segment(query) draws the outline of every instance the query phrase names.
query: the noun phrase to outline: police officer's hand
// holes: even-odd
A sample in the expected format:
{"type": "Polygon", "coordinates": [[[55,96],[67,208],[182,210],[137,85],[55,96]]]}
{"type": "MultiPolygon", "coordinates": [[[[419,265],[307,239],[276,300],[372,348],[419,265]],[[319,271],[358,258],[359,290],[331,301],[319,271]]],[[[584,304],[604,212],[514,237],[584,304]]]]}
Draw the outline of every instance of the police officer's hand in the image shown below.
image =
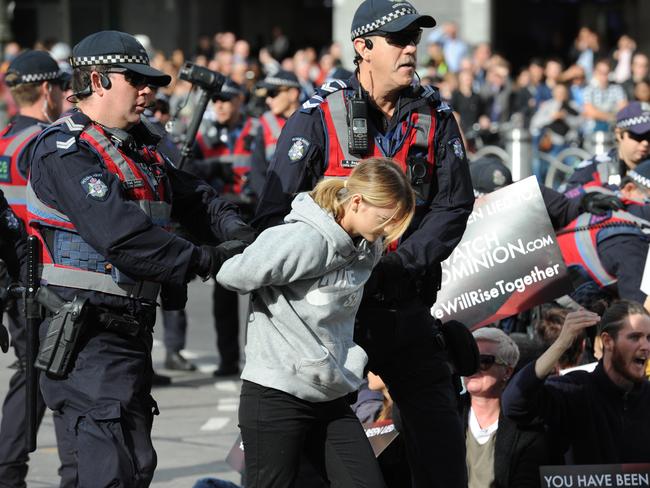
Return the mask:
{"type": "Polygon", "coordinates": [[[242,225],[234,230],[229,232],[230,235],[233,239],[241,241],[247,244],[251,244],[256,239],[257,235],[256,230],[251,227],[247,225],[242,225]]]}
{"type": "Polygon", "coordinates": [[[621,210],[625,208],[624,204],[615,196],[597,192],[591,192],[584,195],[581,199],[580,207],[586,212],[596,215],[603,215],[609,211],[621,210]]]}
{"type": "Polygon", "coordinates": [[[379,262],[374,269],[369,279],[364,288],[364,297],[387,303],[393,303],[398,300],[409,275],[404,267],[398,253],[391,252],[381,258],[379,262]]]}
{"type": "Polygon", "coordinates": [[[226,241],[217,246],[202,246],[202,250],[209,255],[210,264],[209,265],[208,277],[215,277],[223,263],[229,258],[242,252],[248,245],[247,243],[239,240],[229,240],[231,241],[226,241]]]}

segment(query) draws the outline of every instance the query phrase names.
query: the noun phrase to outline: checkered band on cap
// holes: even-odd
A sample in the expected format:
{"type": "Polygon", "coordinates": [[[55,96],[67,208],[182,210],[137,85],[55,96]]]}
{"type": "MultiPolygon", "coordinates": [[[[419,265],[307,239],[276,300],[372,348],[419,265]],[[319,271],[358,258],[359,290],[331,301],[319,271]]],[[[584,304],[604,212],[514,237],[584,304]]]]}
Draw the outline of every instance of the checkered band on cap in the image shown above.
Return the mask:
{"type": "Polygon", "coordinates": [[[642,113],[644,114],[634,117],[632,117],[620,120],[616,125],[619,128],[625,129],[633,126],[650,123],[650,113],[642,113]]]}
{"type": "Polygon", "coordinates": [[[14,84],[27,83],[33,83],[52,80],[59,78],[61,75],[61,71],[55,71],[51,72],[40,73],[26,74],[22,74],[17,80],[14,84]]]}
{"type": "Polygon", "coordinates": [[[149,65],[149,59],[147,55],[110,54],[104,54],[106,55],[87,56],[73,57],[69,58],[70,63],[73,68],[84,66],[121,64],[125,63],[149,65]]]}
{"type": "Polygon", "coordinates": [[[638,183],[647,188],[650,188],[650,179],[645,177],[633,170],[629,171],[628,171],[627,175],[633,180],[638,183]]]}
{"type": "Polygon", "coordinates": [[[282,87],[291,87],[300,88],[300,84],[292,80],[282,78],[274,77],[266,77],[263,81],[264,84],[282,87]]]}
{"type": "Polygon", "coordinates": [[[417,14],[417,11],[411,7],[402,7],[369,23],[359,27],[351,32],[351,38],[352,40],[365,34],[378,30],[383,26],[403,16],[411,14],[417,14]]]}

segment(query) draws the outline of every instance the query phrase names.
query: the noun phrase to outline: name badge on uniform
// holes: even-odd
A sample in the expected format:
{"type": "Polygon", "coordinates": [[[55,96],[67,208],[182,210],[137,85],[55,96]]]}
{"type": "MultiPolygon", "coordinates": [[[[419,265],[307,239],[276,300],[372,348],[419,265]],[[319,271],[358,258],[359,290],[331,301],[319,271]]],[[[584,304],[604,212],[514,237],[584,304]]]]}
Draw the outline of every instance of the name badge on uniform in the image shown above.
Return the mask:
{"type": "Polygon", "coordinates": [[[616,185],[616,186],[620,185],[621,180],[621,176],[618,174],[610,174],[608,178],[608,184],[612,185],[616,185]]]}
{"type": "Polygon", "coordinates": [[[11,183],[11,172],[10,168],[11,162],[10,157],[6,156],[0,156],[0,182],[7,183],[11,183]]]}
{"type": "Polygon", "coordinates": [[[348,169],[352,169],[356,167],[359,163],[359,161],[355,160],[347,160],[347,159],[341,161],[341,166],[344,168],[348,169]]]}

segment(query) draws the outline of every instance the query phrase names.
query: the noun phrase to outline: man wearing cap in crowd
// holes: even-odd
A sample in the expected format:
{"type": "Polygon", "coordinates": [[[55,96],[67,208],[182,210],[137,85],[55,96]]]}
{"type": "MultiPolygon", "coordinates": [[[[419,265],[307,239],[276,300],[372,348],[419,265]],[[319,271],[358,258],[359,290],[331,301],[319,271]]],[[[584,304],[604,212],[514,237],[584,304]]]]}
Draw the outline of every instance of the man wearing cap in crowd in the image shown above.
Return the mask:
{"type": "MultiPolygon", "coordinates": [[[[0,187],[15,214],[26,224],[26,187],[29,170],[29,154],[37,137],[46,126],[61,115],[64,88],[69,81],[69,76],[61,71],[57,63],[47,52],[27,50],[12,60],[5,75],[5,81],[18,107],[18,114],[0,134],[0,187]]],[[[28,454],[25,448],[25,372],[24,368],[26,349],[24,313],[16,302],[7,311],[13,346],[18,359],[14,366],[16,370],[10,381],[9,390],[4,400],[0,430],[0,486],[25,486],[28,454]]],[[[38,394],[37,416],[40,422],[45,409],[42,397],[38,394]]],[[[10,223],[18,230],[20,224],[14,218],[10,223]]],[[[18,281],[18,276],[12,276],[13,281],[18,281]]],[[[58,425],[58,416],[54,420],[58,425]]]]}
{"type": "Polygon", "coordinates": [[[605,155],[597,155],[592,158],[582,162],[570,178],[568,184],[569,189],[581,186],[593,186],[618,185],[629,169],[635,169],[637,164],[650,155],[650,104],[636,101],[630,103],[618,112],[616,118],[615,136],[616,146],[605,155]]]}
{"type": "Polygon", "coordinates": [[[254,138],[249,179],[250,186],[255,195],[260,196],[264,184],[269,163],[274,153],[280,133],[287,120],[300,106],[300,94],[301,86],[295,74],[284,70],[280,70],[276,74],[268,75],[259,85],[259,89],[264,92],[265,100],[269,108],[258,120],[249,119],[249,124],[255,124],[257,127],[254,138]]]}
{"type": "MultiPolygon", "coordinates": [[[[247,123],[249,119],[242,112],[245,96],[244,89],[231,79],[227,79],[220,92],[214,95],[211,111],[207,112],[198,132],[194,152],[195,159],[192,164],[197,170],[196,174],[210,183],[221,194],[227,194],[229,198],[237,203],[246,221],[251,217],[253,196],[248,183],[248,175],[250,171],[254,127],[247,123]]],[[[220,363],[214,373],[215,377],[236,375],[240,370],[239,324],[238,297],[237,293],[226,289],[215,283],[213,294],[213,312],[220,363]]]]}
{"type": "Polygon", "coordinates": [[[466,487],[464,436],[440,325],[430,315],[440,280],[440,263],[448,257],[462,237],[474,200],[466,155],[461,135],[450,107],[441,101],[437,88],[420,86],[415,75],[417,45],[424,27],[433,27],[436,23],[430,15],[420,15],[410,3],[385,0],[366,0],[358,8],[352,21],[351,36],[356,54],[357,71],[348,81],[333,80],[324,84],[287,122],[278,141],[276,152],[269,168],[254,222],[260,228],[279,224],[290,209],[290,203],[295,193],[310,190],[321,177],[346,177],[361,159],[372,156],[392,157],[409,176],[418,196],[416,217],[396,251],[387,253],[380,261],[366,287],[358,316],[355,339],[369,354],[369,369],[383,378],[399,408],[403,423],[402,429],[414,487],[466,487]],[[348,133],[357,134],[349,141],[348,133]]]}
{"type": "MultiPolygon", "coordinates": [[[[150,394],[152,373],[151,350],[157,295],[160,284],[182,285],[192,276],[213,277],[224,259],[241,250],[255,235],[238,216],[235,206],[217,198],[205,182],[175,168],[155,150],[158,139],[140,122],[152,86],[166,86],[171,78],[150,66],[144,47],[132,36],[118,31],[103,31],[89,35],[72,49],[72,87],[78,110],[49,127],[39,137],[34,148],[28,187],[28,218],[32,232],[38,236],[42,245],[42,282],[65,300],[85,301],[80,335],[68,368],[41,375],[41,389],[46,405],[61,414],[67,427],[66,438],[57,441],[75,455],[76,487],[120,486],[148,487],[156,465],[156,454],[151,441],[151,426],[158,407],[150,394]],[[197,240],[224,244],[200,247],[167,231],[166,227],[171,217],[180,222],[197,240]]],[[[41,344],[52,322],[48,316],[40,327],[41,344]]],[[[40,364],[49,363],[41,351],[40,364]]]]}

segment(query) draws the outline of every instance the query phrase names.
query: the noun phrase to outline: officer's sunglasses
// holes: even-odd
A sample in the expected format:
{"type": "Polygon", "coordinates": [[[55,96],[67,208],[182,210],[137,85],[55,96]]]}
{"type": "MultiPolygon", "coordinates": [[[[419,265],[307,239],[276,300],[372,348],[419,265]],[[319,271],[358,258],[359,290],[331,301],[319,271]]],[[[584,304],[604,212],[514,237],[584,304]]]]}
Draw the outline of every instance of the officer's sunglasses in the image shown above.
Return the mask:
{"type": "Polygon", "coordinates": [[[650,131],[642,134],[636,134],[630,131],[627,131],[628,137],[632,139],[637,142],[641,142],[646,141],[650,142],[650,131]]]}
{"type": "Polygon", "coordinates": [[[279,94],[284,92],[288,90],[285,88],[278,88],[276,89],[271,89],[267,90],[267,97],[274,98],[278,96],[279,94]]]}
{"type": "Polygon", "coordinates": [[[485,371],[491,368],[495,364],[505,366],[509,366],[505,362],[501,360],[494,355],[484,354],[479,354],[479,366],[481,371],[485,371]]]}
{"type": "Polygon", "coordinates": [[[128,70],[122,69],[124,70],[111,70],[106,73],[115,73],[122,74],[127,82],[132,86],[137,89],[142,89],[149,85],[149,80],[147,76],[128,70]]]}
{"type": "Polygon", "coordinates": [[[418,45],[421,39],[422,33],[422,29],[411,30],[407,30],[395,32],[386,32],[378,31],[371,34],[385,38],[388,44],[398,47],[405,47],[413,43],[413,44],[418,45]]]}

